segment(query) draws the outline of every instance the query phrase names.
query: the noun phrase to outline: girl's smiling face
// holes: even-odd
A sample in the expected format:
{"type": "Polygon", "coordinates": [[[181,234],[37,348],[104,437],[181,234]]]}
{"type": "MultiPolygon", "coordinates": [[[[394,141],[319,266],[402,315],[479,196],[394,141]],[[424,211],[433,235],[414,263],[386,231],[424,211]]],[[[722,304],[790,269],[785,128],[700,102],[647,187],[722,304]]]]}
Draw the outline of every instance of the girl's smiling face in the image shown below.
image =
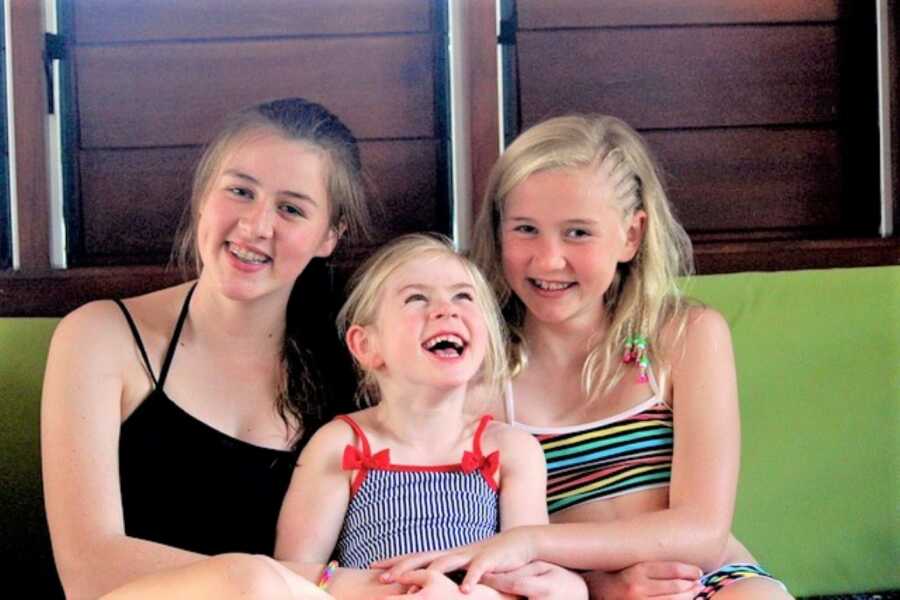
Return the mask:
{"type": "Polygon", "coordinates": [[[625,219],[613,200],[613,190],[595,166],[578,168],[563,168],[536,172],[514,187],[507,196],[500,234],[504,275],[510,287],[527,308],[527,318],[550,324],[564,324],[582,330],[597,327],[603,317],[603,296],[613,280],[618,263],[630,261],[639,248],[646,214],[640,209],[625,219]]]}
{"type": "Polygon", "coordinates": [[[328,256],[333,250],[339,236],[330,223],[331,213],[326,181],[327,165],[324,156],[310,145],[288,139],[270,130],[263,129],[244,135],[224,157],[201,206],[197,230],[197,246],[203,265],[201,278],[211,278],[226,297],[244,301],[276,293],[286,303],[294,283],[312,258],[328,256]]]}
{"type": "Polygon", "coordinates": [[[379,296],[377,314],[373,324],[366,326],[355,325],[347,331],[348,345],[363,367],[375,373],[381,386],[399,383],[446,390],[466,386],[478,372],[484,360],[487,346],[487,332],[484,317],[475,296],[476,291],[469,273],[455,256],[441,254],[425,255],[408,261],[400,266],[386,279],[379,296]]]}

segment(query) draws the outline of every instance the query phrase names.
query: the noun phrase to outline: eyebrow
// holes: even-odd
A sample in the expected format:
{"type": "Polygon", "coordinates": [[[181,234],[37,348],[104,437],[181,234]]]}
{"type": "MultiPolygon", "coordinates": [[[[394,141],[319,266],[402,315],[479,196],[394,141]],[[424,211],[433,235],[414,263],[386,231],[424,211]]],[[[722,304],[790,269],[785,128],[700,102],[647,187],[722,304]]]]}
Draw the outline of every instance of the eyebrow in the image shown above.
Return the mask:
{"type": "MultiPolygon", "coordinates": [[[[401,287],[396,293],[399,295],[412,290],[430,290],[435,289],[435,286],[425,284],[413,283],[401,287]]],[[[449,286],[449,290],[456,291],[463,289],[475,291],[474,285],[466,282],[462,282],[449,286]]]]}
{"type": "MultiPolygon", "coordinates": [[[[578,218],[576,219],[569,219],[562,221],[563,224],[570,225],[596,225],[599,221],[595,219],[586,219],[578,218]]],[[[525,222],[533,222],[534,218],[526,217],[511,216],[504,219],[508,221],[525,222]]]]}
{"type": "MultiPolygon", "coordinates": [[[[287,190],[281,190],[277,192],[280,195],[285,195],[301,201],[306,201],[318,207],[318,202],[310,196],[304,193],[287,190]]],[[[223,172],[224,175],[228,175],[239,179],[244,180],[259,186],[261,182],[249,174],[233,169],[228,169],[223,172]]]]}

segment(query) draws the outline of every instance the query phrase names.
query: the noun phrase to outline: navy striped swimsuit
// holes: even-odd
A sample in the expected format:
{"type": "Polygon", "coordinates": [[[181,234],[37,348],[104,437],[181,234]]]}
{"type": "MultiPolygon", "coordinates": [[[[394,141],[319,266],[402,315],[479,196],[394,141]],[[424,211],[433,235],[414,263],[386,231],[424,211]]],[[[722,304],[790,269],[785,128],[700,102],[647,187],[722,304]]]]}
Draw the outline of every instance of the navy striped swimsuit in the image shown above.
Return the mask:
{"type": "Polygon", "coordinates": [[[391,465],[388,448],[372,454],[367,438],[358,424],[346,414],[336,417],[348,423],[357,436],[360,448],[348,444],[344,452],[342,466],[344,470],[359,470],[351,485],[351,497],[335,550],[335,557],[344,567],[365,568],[375,561],[406,553],[443,550],[485,539],[499,532],[499,492],[494,476],[499,466],[499,452],[495,451],[485,458],[481,451],[481,436],[491,418],[488,414],[481,418],[473,440],[473,451],[465,451],[460,464],[436,466],[391,465]]]}

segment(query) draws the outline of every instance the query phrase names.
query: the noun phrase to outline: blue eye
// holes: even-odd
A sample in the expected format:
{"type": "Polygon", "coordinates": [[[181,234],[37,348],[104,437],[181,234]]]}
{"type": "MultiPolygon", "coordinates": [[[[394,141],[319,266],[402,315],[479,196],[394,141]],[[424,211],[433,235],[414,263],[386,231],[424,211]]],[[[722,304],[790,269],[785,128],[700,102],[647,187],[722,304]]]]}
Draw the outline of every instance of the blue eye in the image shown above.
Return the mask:
{"type": "Polygon", "coordinates": [[[470,302],[474,301],[473,295],[471,293],[467,292],[460,292],[454,296],[454,299],[460,300],[464,300],[470,302]]]}
{"type": "Polygon", "coordinates": [[[427,300],[426,296],[420,293],[410,294],[405,300],[404,303],[407,304],[419,301],[426,302],[427,300]]]}
{"type": "Polygon", "coordinates": [[[280,205],[279,208],[280,211],[291,217],[301,217],[305,218],[306,216],[305,212],[301,209],[293,204],[286,203],[280,205]]]}

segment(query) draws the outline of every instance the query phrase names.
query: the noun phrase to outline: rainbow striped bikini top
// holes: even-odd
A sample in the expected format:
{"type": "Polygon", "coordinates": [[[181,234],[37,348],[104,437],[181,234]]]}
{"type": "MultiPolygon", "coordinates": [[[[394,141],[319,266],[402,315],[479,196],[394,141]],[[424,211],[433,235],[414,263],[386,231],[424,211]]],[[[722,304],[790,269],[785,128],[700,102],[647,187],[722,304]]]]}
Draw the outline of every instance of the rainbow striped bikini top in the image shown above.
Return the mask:
{"type": "Polygon", "coordinates": [[[670,481],[673,446],[673,417],[671,408],[662,398],[651,373],[650,382],[654,395],[640,404],[614,416],[590,423],[564,427],[536,427],[515,422],[513,395],[509,385],[506,396],[506,410],[509,423],[531,433],[537,438],[544,452],[548,472],[547,493],[548,510],[550,514],[587,502],[606,499],[642,490],[668,486],[670,481]]]}

